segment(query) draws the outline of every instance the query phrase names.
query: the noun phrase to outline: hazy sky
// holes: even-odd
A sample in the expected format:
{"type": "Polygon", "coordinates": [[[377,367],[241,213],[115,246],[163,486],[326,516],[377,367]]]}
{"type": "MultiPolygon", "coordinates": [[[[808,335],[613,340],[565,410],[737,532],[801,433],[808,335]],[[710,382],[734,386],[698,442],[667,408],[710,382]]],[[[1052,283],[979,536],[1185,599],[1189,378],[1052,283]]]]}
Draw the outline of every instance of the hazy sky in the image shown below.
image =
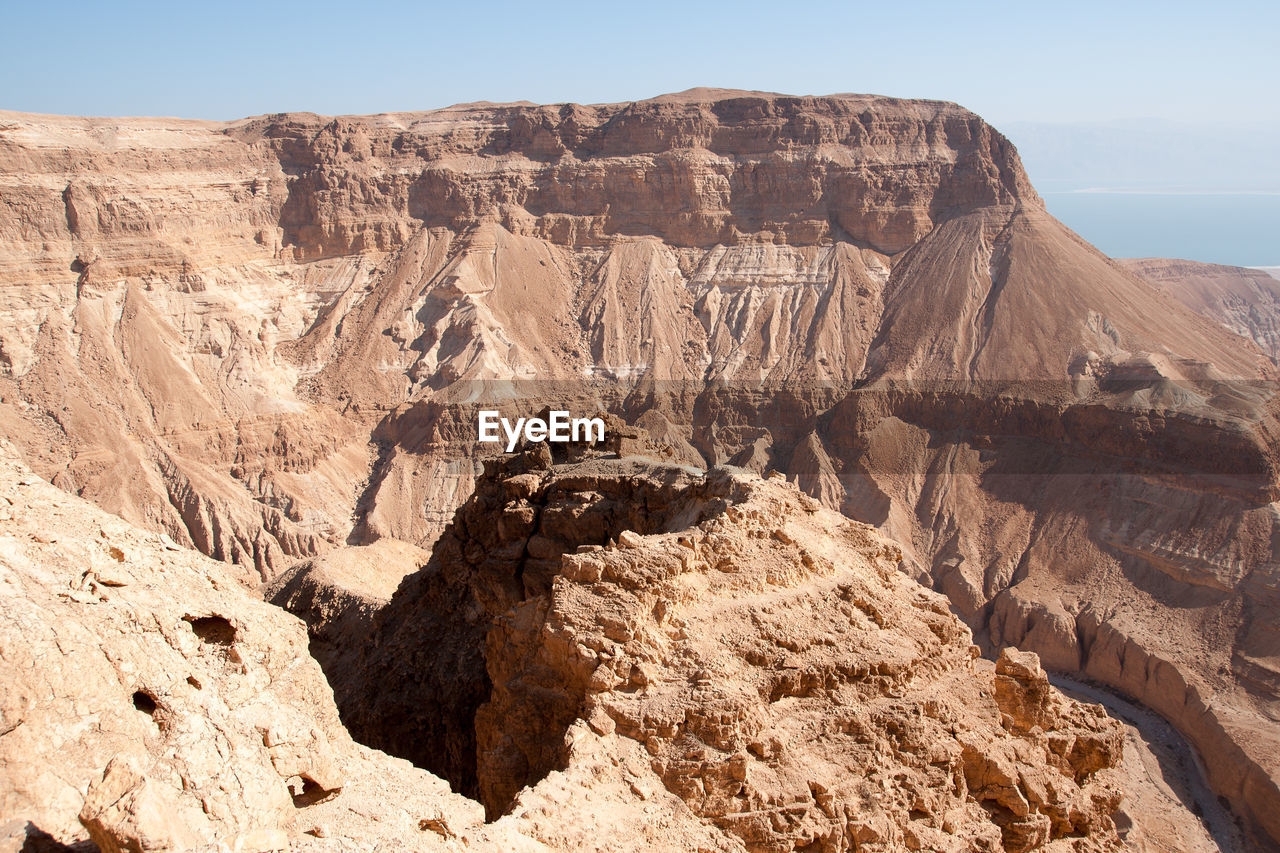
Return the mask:
{"type": "Polygon", "coordinates": [[[286,2],[2,2],[6,30],[0,55],[0,108],[69,114],[156,115],[226,119],[267,112],[306,110],[330,114],[425,109],[471,100],[625,101],[701,85],[772,90],[800,94],[850,91],[956,100],[994,122],[1103,120],[1145,116],[1213,121],[1222,116],[1280,121],[1279,3],[1272,2],[962,2],[700,3],[693,0],[628,4],[539,2],[487,3],[374,2],[334,4],[286,2]]]}
{"type": "Polygon", "coordinates": [[[860,92],[951,100],[973,109],[1012,137],[1051,210],[1087,238],[1115,254],[1170,255],[1233,263],[1280,263],[1280,161],[1273,155],[1280,132],[1280,1],[1167,2],[897,2],[655,2],[636,4],[537,2],[293,2],[48,2],[1,0],[5,30],[0,46],[0,109],[84,115],[158,115],[218,119],[294,110],[331,114],[421,110],[474,100],[595,103],[633,100],[699,86],[768,90],[794,94],[860,92]],[[1069,194],[1068,190],[1097,187],[1251,193],[1213,202],[1200,196],[1148,198],[1069,194]]]}

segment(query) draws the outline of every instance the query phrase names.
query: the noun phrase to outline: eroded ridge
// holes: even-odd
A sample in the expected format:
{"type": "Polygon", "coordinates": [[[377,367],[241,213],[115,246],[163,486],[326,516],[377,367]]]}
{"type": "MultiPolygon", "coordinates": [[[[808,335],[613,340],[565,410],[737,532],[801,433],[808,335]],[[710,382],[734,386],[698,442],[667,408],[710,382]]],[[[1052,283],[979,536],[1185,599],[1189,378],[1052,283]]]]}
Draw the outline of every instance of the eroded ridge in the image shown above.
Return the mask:
{"type": "Polygon", "coordinates": [[[1115,849],[1120,843],[1112,817],[1122,798],[1111,770],[1120,760],[1122,730],[1099,708],[1066,699],[1051,687],[1035,655],[1006,650],[995,665],[981,659],[968,630],[941,597],[899,571],[900,549],[868,526],[836,515],[786,483],[725,466],[707,472],[635,458],[556,464],[547,452],[528,452],[488,467],[475,497],[460,509],[429,565],[405,583],[385,611],[359,677],[371,690],[351,721],[358,738],[392,725],[378,745],[418,749],[413,760],[441,765],[456,786],[478,795],[491,820],[546,809],[546,789],[586,771],[624,780],[635,798],[673,798],[735,845],[754,850],[1034,850],[1065,843],[1078,850],[1115,849]]]}

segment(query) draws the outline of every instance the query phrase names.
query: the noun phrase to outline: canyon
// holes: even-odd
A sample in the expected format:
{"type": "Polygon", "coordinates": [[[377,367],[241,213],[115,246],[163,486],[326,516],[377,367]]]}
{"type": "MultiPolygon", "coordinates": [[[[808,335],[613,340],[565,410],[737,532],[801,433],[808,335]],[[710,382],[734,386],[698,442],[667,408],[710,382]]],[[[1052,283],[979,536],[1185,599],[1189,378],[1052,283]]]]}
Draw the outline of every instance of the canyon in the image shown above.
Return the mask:
{"type": "MultiPolygon", "coordinates": [[[[953,104],[858,95],[811,97],[694,89],[641,102],[609,105],[468,104],[430,112],[336,117],[281,113],[228,123],[0,114],[0,417],[18,466],[171,546],[244,600],[244,625],[288,619],[264,595],[307,620],[277,627],[307,669],[305,692],[326,689],[303,644],[323,666],[336,701],[309,723],[345,762],[395,762],[394,784],[437,795],[476,844],[507,831],[557,847],[587,844],[593,829],[566,816],[579,787],[610,803],[618,831],[661,845],[655,816],[681,828],[673,848],[947,849],[1053,848],[1070,837],[1137,848],[1158,830],[1140,816],[1123,839],[1112,817],[1126,783],[1110,723],[1051,691],[1041,668],[1086,679],[1142,703],[1176,727],[1202,758],[1207,781],[1259,846],[1280,842],[1280,488],[1272,284],[1162,273],[1159,262],[1113,262],[1047,214],[1011,144],[979,117],[953,104]],[[536,459],[476,440],[479,411],[515,420],[550,410],[608,420],[612,458],[536,459]],[[802,780],[814,730],[822,730],[830,773],[802,780]],[[1077,766],[1067,756],[1082,737],[1099,745],[1077,766]],[[941,752],[934,763],[917,754],[945,729],[941,752]],[[889,780],[878,799],[848,779],[889,780]]],[[[280,779],[328,793],[327,773],[297,759],[280,779]]],[[[280,809],[258,822],[290,830],[283,783],[258,768],[280,809]]],[[[201,843],[250,830],[249,820],[199,832],[201,843]]],[[[73,840],[78,804],[48,821],[73,840]]],[[[92,830],[103,850],[123,831],[92,830]]]]}

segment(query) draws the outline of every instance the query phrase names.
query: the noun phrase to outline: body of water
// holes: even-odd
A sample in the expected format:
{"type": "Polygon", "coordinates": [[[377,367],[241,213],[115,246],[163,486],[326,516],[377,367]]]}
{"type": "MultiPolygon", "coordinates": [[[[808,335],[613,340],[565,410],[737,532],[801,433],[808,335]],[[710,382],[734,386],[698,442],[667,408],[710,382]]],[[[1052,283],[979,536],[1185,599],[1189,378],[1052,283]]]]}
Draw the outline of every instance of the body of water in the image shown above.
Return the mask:
{"type": "Polygon", "coordinates": [[[1182,192],[1080,188],[1074,189],[1045,188],[1040,191],[1050,213],[1111,257],[1168,257],[1239,266],[1280,266],[1280,193],[1208,192],[1182,192]]]}

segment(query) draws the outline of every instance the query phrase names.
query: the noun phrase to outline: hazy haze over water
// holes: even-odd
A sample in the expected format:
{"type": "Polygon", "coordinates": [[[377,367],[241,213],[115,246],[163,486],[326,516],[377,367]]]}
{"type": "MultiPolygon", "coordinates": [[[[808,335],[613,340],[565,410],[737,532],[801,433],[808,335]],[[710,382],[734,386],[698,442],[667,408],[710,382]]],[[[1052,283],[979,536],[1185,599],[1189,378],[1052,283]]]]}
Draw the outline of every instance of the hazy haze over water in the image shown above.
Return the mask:
{"type": "Polygon", "coordinates": [[[1050,212],[1112,257],[1172,257],[1240,266],[1280,265],[1280,160],[1274,156],[1280,123],[1218,123],[1136,120],[1067,124],[1012,122],[996,125],[1015,142],[1034,185],[1040,191],[1050,212]]]}

